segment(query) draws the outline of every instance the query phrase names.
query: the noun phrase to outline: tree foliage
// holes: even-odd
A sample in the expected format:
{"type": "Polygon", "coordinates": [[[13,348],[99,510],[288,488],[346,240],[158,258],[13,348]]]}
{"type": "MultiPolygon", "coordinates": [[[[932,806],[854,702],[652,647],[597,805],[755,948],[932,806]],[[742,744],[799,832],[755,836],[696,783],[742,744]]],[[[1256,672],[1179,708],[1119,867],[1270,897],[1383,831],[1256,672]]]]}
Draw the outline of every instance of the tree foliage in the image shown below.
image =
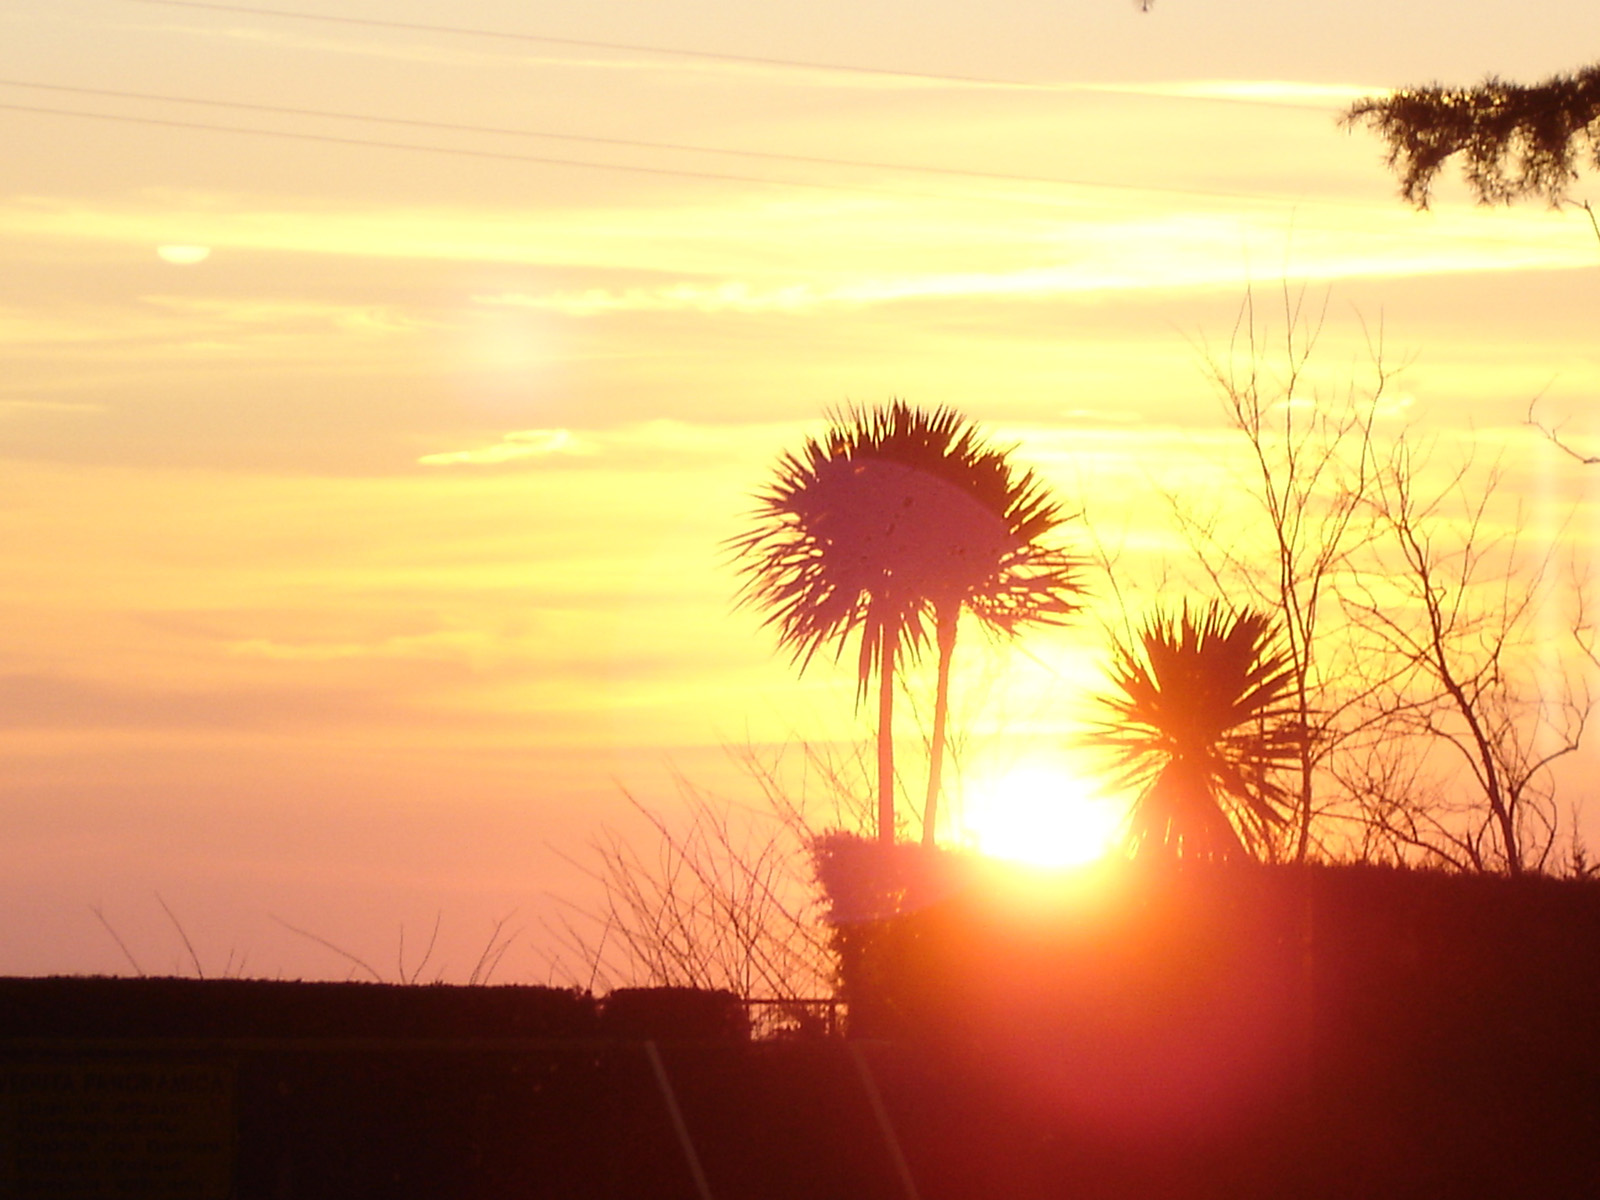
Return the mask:
{"type": "Polygon", "coordinates": [[[1343,115],[1345,125],[1367,125],[1387,143],[1387,164],[1397,173],[1406,202],[1427,209],[1433,184],[1446,161],[1459,155],[1465,179],[1481,203],[1506,203],[1527,197],[1542,197],[1554,205],[1563,202],[1582,165],[1600,168],[1600,63],[1532,85],[1509,83],[1492,76],[1475,87],[1449,87],[1438,84],[1401,89],[1388,96],[1362,98],[1343,115]]]}

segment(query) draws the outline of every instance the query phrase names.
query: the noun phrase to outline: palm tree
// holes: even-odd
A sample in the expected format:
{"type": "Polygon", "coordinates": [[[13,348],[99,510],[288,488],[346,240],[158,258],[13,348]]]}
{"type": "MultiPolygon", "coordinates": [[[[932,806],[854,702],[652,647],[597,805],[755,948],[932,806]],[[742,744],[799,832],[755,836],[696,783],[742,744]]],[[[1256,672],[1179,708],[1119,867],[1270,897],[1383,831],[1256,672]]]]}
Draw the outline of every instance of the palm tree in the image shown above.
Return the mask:
{"type": "Polygon", "coordinates": [[[1259,855],[1268,847],[1273,829],[1283,823],[1289,794],[1271,778],[1272,771],[1294,765],[1302,732],[1292,704],[1293,666],[1266,614],[1252,610],[1228,611],[1215,602],[1196,616],[1185,606],[1177,616],[1157,613],[1141,632],[1138,649],[1119,644],[1114,651],[1113,681],[1121,693],[1101,698],[1115,716],[1100,728],[1116,759],[1122,782],[1141,788],[1129,820],[1128,837],[1133,852],[1163,851],[1175,857],[1221,860],[1259,855]]]}
{"type": "Polygon", "coordinates": [[[936,696],[922,832],[923,845],[934,845],[947,730],[950,669],[960,616],[970,610],[990,632],[1012,638],[1028,623],[1057,623],[1080,607],[1074,598],[1084,591],[1078,579],[1080,561],[1043,539],[1067,519],[1045,485],[1032,470],[1018,471],[1009,461],[1009,451],[982,443],[975,428],[967,423],[940,463],[960,478],[947,477],[990,515],[992,528],[1000,533],[959,548],[959,568],[934,581],[930,591],[938,653],[936,696]]]}
{"type": "Polygon", "coordinates": [[[928,412],[896,400],[884,408],[848,411],[821,439],[808,439],[799,452],[781,457],[774,482],[759,495],[754,529],[730,543],[747,576],[742,598],[772,610],[768,619],[803,671],[821,645],[845,640],[859,626],[858,701],[864,699],[874,671],[878,678],[878,837],[885,842],[894,838],[893,688],[898,665],[926,645],[930,619],[938,629],[940,672],[930,786],[935,793],[943,747],[949,660],[961,608],[969,607],[995,629],[1012,630],[1021,622],[1065,612],[1069,559],[1039,547],[1034,539],[1063,519],[1031,474],[1014,479],[1002,453],[985,446],[968,420],[947,407],[928,412]]]}

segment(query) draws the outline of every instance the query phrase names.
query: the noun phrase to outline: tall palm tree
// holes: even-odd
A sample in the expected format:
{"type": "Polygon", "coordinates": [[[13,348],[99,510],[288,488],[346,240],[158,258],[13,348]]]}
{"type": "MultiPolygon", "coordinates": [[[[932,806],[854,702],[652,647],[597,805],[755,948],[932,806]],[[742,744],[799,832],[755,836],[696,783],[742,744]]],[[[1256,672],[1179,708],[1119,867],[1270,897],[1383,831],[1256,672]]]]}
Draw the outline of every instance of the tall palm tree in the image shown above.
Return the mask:
{"type": "Polygon", "coordinates": [[[1101,698],[1114,715],[1100,727],[1124,782],[1141,788],[1129,821],[1129,842],[1135,853],[1157,851],[1180,857],[1221,860],[1260,855],[1270,843],[1271,831],[1284,822],[1289,793],[1270,776],[1296,762],[1302,731],[1292,703],[1293,667],[1267,615],[1253,610],[1230,611],[1215,603],[1200,613],[1157,614],[1144,626],[1137,649],[1119,644],[1114,651],[1113,681],[1121,693],[1101,698]]]}
{"type": "Polygon", "coordinates": [[[1065,600],[1045,587],[1052,570],[1063,577],[1071,565],[1064,556],[1023,545],[1062,520],[1031,474],[1014,479],[1001,453],[985,446],[968,420],[947,407],[926,412],[896,400],[886,407],[843,413],[825,435],[780,458],[773,484],[759,494],[754,529],[730,543],[747,576],[742,598],[772,610],[768,618],[802,670],[824,643],[840,643],[859,627],[858,701],[864,699],[874,672],[878,678],[878,834],[881,841],[894,840],[893,689],[896,670],[926,644],[930,620],[938,629],[941,666],[935,725],[933,788],[943,745],[949,660],[960,610],[969,606],[993,627],[1004,629],[1066,609],[1065,600]]]}
{"type": "Polygon", "coordinates": [[[1009,460],[1009,451],[984,443],[973,426],[967,423],[940,463],[957,478],[945,477],[990,514],[990,529],[999,533],[958,548],[958,567],[931,584],[929,597],[933,613],[938,656],[935,708],[922,827],[923,845],[934,845],[947,731],[950,669],[961,614],[969,610],[991,633],[1011,637],[1027,624],[1059,622],[1079,608],[1081,562],[1045,538],[1067,519],[1045,485],[1032,470],[1018,470],[1009,460]]]}

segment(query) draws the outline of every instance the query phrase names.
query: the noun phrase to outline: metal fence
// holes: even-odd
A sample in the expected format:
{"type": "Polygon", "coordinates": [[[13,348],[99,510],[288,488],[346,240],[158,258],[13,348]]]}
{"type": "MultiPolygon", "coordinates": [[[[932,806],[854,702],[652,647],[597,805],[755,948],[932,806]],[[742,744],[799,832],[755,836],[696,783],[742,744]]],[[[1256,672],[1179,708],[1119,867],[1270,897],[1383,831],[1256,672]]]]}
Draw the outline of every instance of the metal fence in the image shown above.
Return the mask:
{"type": "Polygon", "coordinates": [[[848,1009],[843,1001],[833,997],[821,998],[746,998],[742,1000],[748,1019],[752,1039],[763,1040],[843,1036],[848,1009]]]}

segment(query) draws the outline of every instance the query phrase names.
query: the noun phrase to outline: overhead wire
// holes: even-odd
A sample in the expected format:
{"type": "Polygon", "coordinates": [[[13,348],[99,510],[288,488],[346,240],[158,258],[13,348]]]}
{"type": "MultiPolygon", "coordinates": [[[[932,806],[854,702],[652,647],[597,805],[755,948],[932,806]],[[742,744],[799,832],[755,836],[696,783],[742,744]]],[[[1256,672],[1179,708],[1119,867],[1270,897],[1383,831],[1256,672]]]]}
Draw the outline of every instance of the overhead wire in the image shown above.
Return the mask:
{"type": "Polygon", "coordinates": [[[500,30],[335,15],[201,0],[129,0],[129,2],[165,7],[271,17],[350,26],[516,41],[605,51],[659,55],[736,64],[945,83],[1021,89],[1046,88],[1050,85],[955,74],[936,73],[669,47],[500,30]]]}
{"type": "MultiPolygon", "coordinates": [[[[218,0],[127,0],[133,3],[164,7],[268,17],[338,25],[555,45],[580,49],[641,54],[751,66],[1027,92],[1133,95],[1170,102],[1177,101],[1305,110],[1306,104],[1267,100],[1257,96],[1220,93],[1215,94],[1072,82],[1016,80],[990,76],[937,72],[703,50],[641,43],[615,42],[518,31],[344,16],[261,6],[223,3],[218,0]]],[[[1337,113],[1342,107],[1317,105],[1317,109],[1337,113]]]]}
{"type": "MultiPolygon", "coordinates": [[[[540,139],[626,148],[714,155],[793,164],[921,174],[1004,183],[1016,183],[1126,192],[1151,192],[1230,200],[1254,200],[1246,194],[1152,185],[1144,186],[1089,180],[931,165],[799,154],[473,124],[176,95],[77,86],[0,78],[0,86],[112,99],[198,106],[276,115],[361,122],[436,131],[540,139]]],[[[424,147],[406,144],[359,140],[357,144],[455,153],[453,148],[424,147]]],[[[576,161],[515,156],[520,160],[583,166],[576,161]]],[[[236,127],[194,123],[198,127],[227,131],[244,131],[236,127]]],[[[750,177],[705,173],[704,177],[746,180],[750,177]]],[[[784,183],[789,181],[764,179],[759,182],[784,183]]],[[[62,114],[69,110],[40,109],[62,114]]],[[[274,131],[248,130],[266,135],[274,131]]],[[[604,170],[609,164],[591,164],[604,170]]],[[[73,110],[74,115],[95,116],[73,110]]],[[[20,108],[1,103],[0,108],[20,108]]]]}
{"type": "MultiPolygon", "coordinates": [[[[297,131],[275,130],[166,118],[104,113],[0,102],[0,110],[151,126],[248,135],[317,143],[410,151],[473,158],[675,177],[843,192],[913,196],[918,194],[900,190],[830,184],[684,169],[598,162],[457,147],[422,145],[297,131]]],[[[947,196],[924,196],[923,198],[951,199],[947,196]]]]}
{"type": "MultiPolygon", "coordinates": [[[[1281,198],[1218,190],[1108,182],[925,164],[889,162],[473,124],[163,94],[3,79],[0,86],[147,103],[190,105],[291,117],[359,122],[464,134],[527,138],[678,153],[715,155],[767,162],[918,174],[995,183],[1168,195],[1248,203],[1274,203],[1281,198]]],[[[975,197],[925,193],[861,184],[839,184],[687,168],[604,162],[455,146],[434,145],[122,113],[91,112],[38,105],[0,103],[0,110],[141,125],[583,169],[838,192],[874,194],[951,201],[975,197]]],[[[818,70],[949,83],[1052,90],[1066,86],[772,57],[755,56],[477,28],[335,15],[206,0],[128,0],[148,5],[440,34],[494,38],[806,70],[818,70]]],[[[1026,204],[1063,204],[1063,199],[1012,193],[1000,198],[1026,204]]]]}

